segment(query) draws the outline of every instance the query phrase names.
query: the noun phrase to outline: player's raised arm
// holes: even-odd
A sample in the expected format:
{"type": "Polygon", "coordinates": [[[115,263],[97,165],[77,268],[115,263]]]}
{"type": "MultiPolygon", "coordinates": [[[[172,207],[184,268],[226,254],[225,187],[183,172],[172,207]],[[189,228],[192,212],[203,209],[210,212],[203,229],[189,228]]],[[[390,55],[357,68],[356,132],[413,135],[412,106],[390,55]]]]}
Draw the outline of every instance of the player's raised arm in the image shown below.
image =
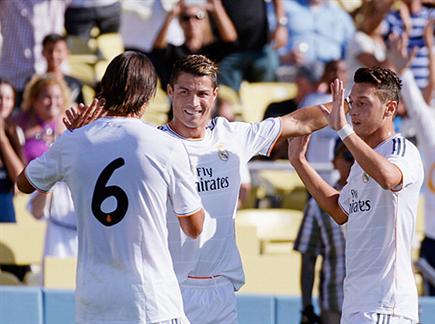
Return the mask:
{"type": "Polygon", "coordinates": [[[309,140],[309,136],[305,136],[290,138],[289,141],[288,153],[289,161],[293,166],[309,192],[316,200],[323,210],[325,210],[339,225],[347,222],[348,217],[342,210],[338,204],[339,192],[324,181],[316,171],[311,166],[306,159],[306,152],[309,140]]]}
{"type": "MultiPolygon", "coordinates": [[[[345,115],[343,82],[337,79],[331,85],[331,89],[333,97],[333,104],[331,109],[322,106],[322,110],[331,128],[337,131],[338,134],[361,167],[370,176],[384,189],[388,189],[392,190],[402,183],[402,174],[400,170],[397,166],[375,151],[372,147],[376,147],[380,143],[394,134],[392,121],[399,101],[390,100],[384,104],[385,108],[383,114],[383,120],[391,119],[391,123],[387,124],[378,131],[382,133],[375,137],[368,133],[365,141],[353,131],[352,127],[348,124],[345,115]]],[[[352,104],[352,119],[357,128],[360,122],[359,119],[362,110],[369,111],[368,103],[365,103],[366,97],[357,95],[359,90],[354,91],[355,103],[352,104]]],[[[362,130],[358,133],[364,136],[366,130],[362,130]]],[[[380,100],[376,96],[374,100],[380,100]]],[[[358,89],[358,87],[353,88],[358,89]]]]}

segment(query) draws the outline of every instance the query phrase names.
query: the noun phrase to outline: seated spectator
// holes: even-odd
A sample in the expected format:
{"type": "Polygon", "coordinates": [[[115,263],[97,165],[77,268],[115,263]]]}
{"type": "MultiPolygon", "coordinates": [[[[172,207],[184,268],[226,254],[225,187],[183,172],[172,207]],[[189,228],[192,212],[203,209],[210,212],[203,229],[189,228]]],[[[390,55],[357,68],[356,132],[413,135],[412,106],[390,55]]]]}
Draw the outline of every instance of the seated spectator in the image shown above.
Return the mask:
{"type": "Polygon", "coordinates": [[[48,150],[49,145],[53,143],[56,136],[62,133],[65,129],[62,122],[62,115],[65,110],[70,104],[70,93],[68,88],[64,81],[57,78],[50,73],[45,75],[37,75],[33,77],[27,85],[25,89],[22,106],[22,112],[18,115],[16,120],[18,125],[23,129],[25,141],[24,144],[24,155],[27,163],[48,150]]]}
{"type": "Polygon", "coordinates": [[[11,83],[5,80],[0,78],[0,222],[16,222],[13,202],[14,190],[14,185],[18,175],[24,167],[23,163],[22,148],[20,143],[16,125],[11,121],[10,116],[14,108],[15,96],[15,91],[11,83]]]}
{"type": "Polygon", "coordinates": [[[84,100],[82,90],[83,85],[81,81],[71,76],[65,74],[62,70],[63,66],[67,61],[69,52],[67,43],[65,37],[58,34],[50,34],[45,36],[42,43],[43,45],[42,53],[47,63],[47,73],[52,73],[56,77],[60,79],[65,81],[69,88],[71,92],[72,97],[72,101],[78,104],[84,103],[84,100]]]}
{"type": "Polygon", "coordinates": [[[282,0],[272,0],[274,7],[275,18],[278,22],[270,38],[266,4],[265,0],[221,0],[225,9],[234,25],[238,36],[236,46],[229,48],[225,56],[219,63],[219,69],[218,82],[228,86],[238,92],[242,81],[255,82],[267,82],[276,81],[276,70],[278,66],[278,58],[275,50],[286,45],[288,36],[286,27],[288,22],[285,16],[282,0]]]}
{"type": "MultiPolygon", "coordinates": [[[[340,323],[341,312],[343,300],[343,283],[345,275],[345,238],[341,228],[327,213],[322,210],[314,198],[310,198],[304,210],[304,216],[294,246],[295,250],[301,252],[302,257],[301,268],[302,313],[302,318],[300,323],[305,324],[317,323],[330,324],[336,324],[340,323]],[[320,317],[315,313],[312,304],[312,294],[315,275],[316,258],[320,255],[322,256],[319,285],[319,304],[321,310],[320,317]]],[[[334,146],[334,157],[332,161],[335,169],[339,172],[339,179],[334,188],[339,190],[345,186],[354,158],[339,138],[334,146]]]]}
{"type": "Polygon", "coordinates": [[[120,0],[70,0],[70,3],[67,8],[65,14],[65,29],[68,35],[78,36],[86,40],[90,38],[90,33],[93,27],[98,27],[99,32],[100,34],[111,33],[117,33],[120,27],[121,5],[120,0]]]}
{"type": "Polygon", "coordinates": [[[411,63],[410,67],[418,86],[423,93],[426,103],[431,103],[435,81],[429,78],[429,56],[434,54],[435,49],[433,41],[434,33],[432,21],[435,19],[435,9],[432,7],[424,6],[421,0],[403,0],[401,4],[400,10],[390,11],[385,20],[387,24],[385,35],[386,38],[392,33],[399,35],[405,33],[409,35],[408,52],[416,51],[415,56],[411,63]]]}
{"type": "Polygon", "coordinates": [[[219,61],[222,57],[226,46],[230,46],[237,39],[237,35],[234,26],[225,11],[220,0],[207,1],[207,6],[192,5],[181,2],[175,6],[167,15],[165,20],[154,42],[151,58],[155,66],[161,82],[162,87],[166,90],[173,64],[179,59],[191,54],[202,54],[215,61],[219,61]],[[179,46],[169,44],[167,40],[167,35],[170,24],[177,16],[185,37],[185,42],[179,46]],[[207,40],[207,30],[210,28],[208,19],[207,10],[210,13],[210,17],[219,29],[219,34],[220,38],[223,43],[213,40],[210,31],[207,40]]]}
{"type": "Polygon", "coordinates": [[[345,56],[348,44],[354,32],[354,26],[351,17],[342,9],[328,0],[284,0],[285,10],[285,14],[287,15],[289,40],[288,45],[280,53],[281,64],[295,64],[297,65],[315,62],[327,63],[329,61],[343,59],[345,56]]]}

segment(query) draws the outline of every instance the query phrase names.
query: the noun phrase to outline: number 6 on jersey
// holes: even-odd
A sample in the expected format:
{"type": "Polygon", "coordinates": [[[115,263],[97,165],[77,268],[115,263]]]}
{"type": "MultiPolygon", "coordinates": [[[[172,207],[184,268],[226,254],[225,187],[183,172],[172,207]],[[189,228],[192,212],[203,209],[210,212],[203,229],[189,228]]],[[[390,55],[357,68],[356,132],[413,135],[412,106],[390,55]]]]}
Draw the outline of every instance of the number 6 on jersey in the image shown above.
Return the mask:
{"type": "Polygon", "coordinates": [[[122,167],[125,163],[124,159],[120,157],[109,163],[103,170],[97,179],[92,198],[92,211],[97,220],[106,226],[112,226],[120,222],[126,214],[128,207],[128,198],[125,192],[118,186],[113,185],[111,186],[105,186],[116,169],[122,167]],[[117,203],[116,207],[113,211],[106,213],[101,208],[102,202],[112,196],[115,198],[117,203]]]}

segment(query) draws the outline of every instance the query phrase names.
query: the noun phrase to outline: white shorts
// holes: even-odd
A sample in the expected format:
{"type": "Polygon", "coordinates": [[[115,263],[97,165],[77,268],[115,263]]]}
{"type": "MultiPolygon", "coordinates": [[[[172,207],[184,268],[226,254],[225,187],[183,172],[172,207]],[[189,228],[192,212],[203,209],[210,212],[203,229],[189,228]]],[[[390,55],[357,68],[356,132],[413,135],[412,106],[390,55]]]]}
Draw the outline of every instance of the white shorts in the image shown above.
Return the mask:
{"type": "Polygon", "coordinates": [[[181,285],[181,289],[185,313],[191,324],[237,324],[237,307],[236,298],[233,285],[229,280],[223,277],[218,277],[211,279],[188,279],[181,285]]]}
{"type": "Polygon", "coordinates": [[[363,313],[342,314],[340,324],[416,324],[417,322],[405,317],[401,316],[397,316],[389,314],[384,314],[368,312],[363,313]]]}

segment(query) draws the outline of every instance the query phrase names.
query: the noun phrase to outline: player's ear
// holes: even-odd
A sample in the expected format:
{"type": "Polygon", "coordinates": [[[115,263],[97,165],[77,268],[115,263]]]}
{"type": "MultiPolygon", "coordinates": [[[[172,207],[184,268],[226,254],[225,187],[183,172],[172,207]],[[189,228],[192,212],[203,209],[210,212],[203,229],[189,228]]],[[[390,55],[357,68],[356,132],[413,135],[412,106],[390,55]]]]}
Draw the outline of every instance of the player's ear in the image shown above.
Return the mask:
{"type": "Polygon", "coordinates": [[[397,110],[398,106],[398,105],[397,101],[393,100],[391,100],[387,102],[386,107],[385,113],[385,117],[394,117],[395,114],[397,110]]]}
{"type": "Polygon", "coordinates": [[[167,92],[168,96],[172,98],[174,90],[173,89],[171,84],[168,84],[167,87],[167,92]]]}

